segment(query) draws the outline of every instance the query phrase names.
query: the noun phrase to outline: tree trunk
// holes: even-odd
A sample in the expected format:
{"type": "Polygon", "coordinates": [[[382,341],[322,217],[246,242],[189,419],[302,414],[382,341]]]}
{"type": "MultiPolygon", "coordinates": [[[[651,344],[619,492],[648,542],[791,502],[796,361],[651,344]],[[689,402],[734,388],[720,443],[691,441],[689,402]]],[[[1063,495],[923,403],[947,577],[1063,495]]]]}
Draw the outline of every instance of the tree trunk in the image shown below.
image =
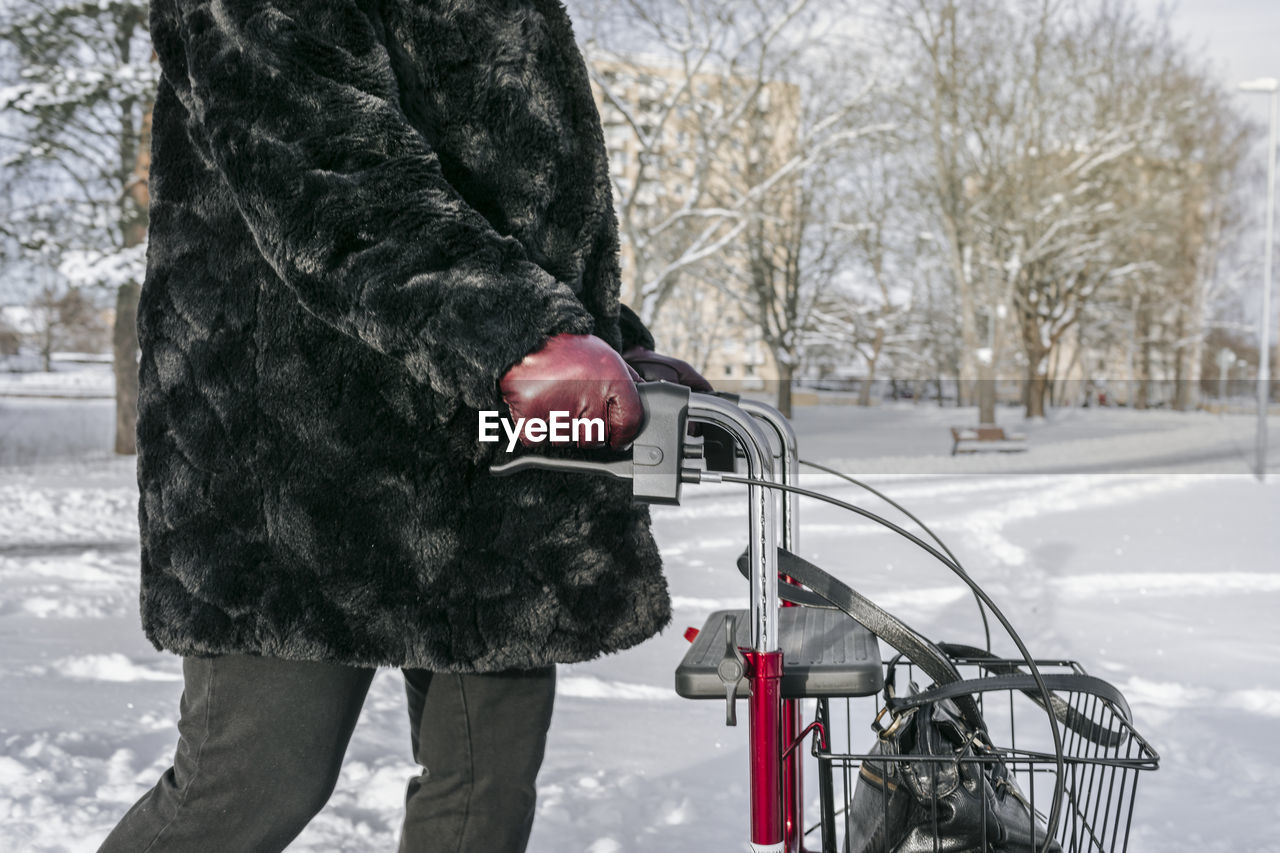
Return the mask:
{"type": "Polygon", "coordinates": [[[870,404],[872,385],[874,381],[874,361],[868,361],[868,372],[866,378],[860,383],[858,398],[858,405],[862,407],[868,407],[870,404]]]}
{"type": "Polygon", "coordinates": [[[1181,411],[1190,411],[1190,384],[1187,378],[1188,373],[1187,368],[1188,351],[1186,346],[1180,342],[1175,349],[1174,357],[1175,361],[1174,368],[1174,397],[1173,404],[1175,409],[1181,411]]]}
{"type": "Polygon", "coordinates": [[[51,357],[54,345],[53,335],[55,322],[53,308],[46,309],[46,319],[43,336],[41,342],[41,353],[43,370],[46,374],[52,371],[52,359],[51,357]]]}
{"type": "MultiPolygon", "coordinates": [[[[113,367],[116,391],[116,431],[114,443],[116,454],[135,455],[138,391],[138,362],[137,313],[141,284],[129,282],[119,286],[113,331],[113,367]]],[[[122,219],[123,240],[126,247],[137,246],[146,240],[149,216],[152,121],[154,102],[149,101],[145,109],[136,148],[126,146],[125,151],[131,153],[133,166],[123,202],[122,219]]],[[[154,46],[151,53],[152,63],[158,59],[154,46]]],[[[126,134],[122,139],[132,145],[126,134]]],[[[128,114],[124,124],[128,127],[128,114]]]]}
{"type": "Polygon", "coordinates": [[[792,381],[794,373],[794,368],[789,362],[778,365],[779,381],[777,395],[777,409],[787,418],[792,417],[792,381]]]}
{"type": "Polygon", "coordinates": [[[875,378],[879,346],[877,345],[872,356],[867,358],[867,374],[859,389],[858,405],[864,407],[870,406],[871,402],[871,393],[875,378]]]}
{"type": "Polygon", "coordinates": [[[1054,382],[1057,387],[1055,393],[1051,395],[1052,405],[1056,407],[1063,401],[1068,405],[1079,405],[1080,397],[1071,391],[1073,387],[1078,389],[1087,385],[1085,381],[1087,372],[1084,366],[1084,345],[1081,334],[1082,324],[1078,321],[1073,330],[1074,339],[1072,349],[1072,355],[1064,373],[1054,372],[1054,382]],[[1080,380],[1072,379],[1074,375],[1079,375],[1080,380]]]}
{"type": "Polygon", "coordinates": [[[1023,337],[1026,347],[1025,353],[1028,361],[1027,370],[1027,378],[1024,385],[1025,418],[1045,417],[1046,403],[1052,381],[1052,364],[1057,354],[1055,346],[1045,347],[1039,335],[1023,337]]]}
{"type": "Polygon", "coordinates": [[[979,364],[979,375],[977,393],[979,412],[979,424],[996,424],[996,400],[995,373],[993,365],[987,364],[979,364]]]}
{"type": "Polygon", "coordinates": [[[1180,310],[1175,332],[1178,343],[1175,353],[1175,372],[1174,407],[1180,411],[1189,411],[1198,407],[1198,395],[1199,377],[1198,362],[1201,355],[1201,346],[1188,340],[1185,331],[1186,322],[1180,310]]]}
{"type": "Polygon", "coordinates": [[[1143,339],[1140,345],[1140,362],[1139,381],[1135,403],[1135,408],[1145,410],[1151,405],[1151,388],[1153,361],[1153,343],[1151,339],[1149,318],[1144,314],[1143,323],[1143,339]]]}
{"type": "Polygon", "coordinates": [[[140,285],[131,282],[120,286],[118,290],[113,335],[113,367],[116,391],[116,420],[115,453],[129,455],[136,453],[136,431],[138,391],[138,347],[136,322],[140,285]]]}
{"type": "Polygon", "coordinates": [[[1040,368],[1044,363],[1042,358],[1029,365],[1026,389],[1026,418],[1045,417],[1045,399],[1048,389],[1048,374],[1040,368]]]}
{"type": "Polygon", "coordinates": [[[1135,297],[1134,307],[1135,311],[1134,336],[1133,346],[1135,363],[1133,370],[1131,404],[1135,409],[1147,409],[1149,402],[1149,383],[1151,368],[1150,325],[1146,296],[1135,297]]]}
{"type": "Polygon", "coordinates": [[[878,326],[872,345],[872,350],[870,355],[866,357],[867,363],[867,376],[866,381],[860,389],[858,404],[865,407],[870,405],[870,396],[875,377],[877,363],[884,343],[885,333],[883,326],[878,326]]]}

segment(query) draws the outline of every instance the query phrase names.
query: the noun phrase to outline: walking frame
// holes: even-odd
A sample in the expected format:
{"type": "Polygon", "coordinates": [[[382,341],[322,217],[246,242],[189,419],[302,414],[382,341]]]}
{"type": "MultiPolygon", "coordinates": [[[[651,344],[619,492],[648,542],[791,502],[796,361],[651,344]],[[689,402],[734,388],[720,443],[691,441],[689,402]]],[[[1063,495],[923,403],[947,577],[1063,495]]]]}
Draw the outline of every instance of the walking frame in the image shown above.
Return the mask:
{"type": "MultiPolygon", "coordinates": [[[[988,609],[1002,622],[1023,657],[997,658],[972,647],[946,647],[957,672],[1020,674],[1022,687],[1002,690],[1006,703],[983,693],[975,700],[1004,739],[995,754],[959,759],[1005,763],[1027,792],[1033,815],[1048,801],[1046,853],[1054,839],[1067,853],[1126,850],[1140,771],[1157,769],[1159,756],[1132,726],[1127,706],[1086,692],[1047,689],[1046,680],[1068,684],[1053,673],[1085,674],[1076,661],[1033,658],[1001,612],[935,536],[945,555],[909,532],[861,508],[800,487],[798,439],[788,419],[768,404],[724,393],[702,394],[665,381],[639,384],[646,422],[629,449],[620,453],[584,451],[570,458],[526,453],[491,468],[499,476],[534,469],[606,475],[631,481],[636,501],[679,505],[684,484],[732,482],[746,485],[748,538],[738,567],[749,580],[748,608],[713,613],[700,630],[687,633],[692,645],[674,674],[677,693],[691,699],[724,699],[727,725],[736,725],[737,701],[745,697],[748,715],[750,853],[806,853],[805,837],[819,831],[822,853],[850,850],[852,801],[858,777],[875,778],[865,762],[937,760],[914,755],[884,757],[854,750],[851,731],[856,716],[880,726],[887,711],[875,699],[885,686],[885,673],[902,667],[911,681],[924,663],[900,633],[898,620],[867,602],[855,621],[851,603],[865,600],[815,566],[798,558],[798,496],[811,496],[870,518],[909,538],[948,565],[975,591],[985,622],[988,609]],[[820,821],[805,831],[801,744],[808,738],[818,766],[820,821]],[[708,424],[733,437],[727,461],[723,453],[713,460],[714,436],[688,436],[688,422],[708,424]],[[877,636],[907,653],[908,663],[882,662],[877,636]],[[780,554],[796,575],[803,568],[805,586],[779,568],[780,554]],[[801,704],[816,700],[814,719],[805,725],[801,704]],[[1018,720],[1029,715],[1037,723],[1029,736],[1018,720]],[[1105,732],[1105,738],[1087,736],[1089,730],[1105,732]],[[1059,719],[1070,727],[1064,740],[1059,719]]],[[[941,836],[934,813],[933,850],[957,853],[941,836]]],[[[887,840],[871,853],[904,853],[887,840]]],[[[984,828],[981,850],[1015,850],[988,844],[984,828]]]]}

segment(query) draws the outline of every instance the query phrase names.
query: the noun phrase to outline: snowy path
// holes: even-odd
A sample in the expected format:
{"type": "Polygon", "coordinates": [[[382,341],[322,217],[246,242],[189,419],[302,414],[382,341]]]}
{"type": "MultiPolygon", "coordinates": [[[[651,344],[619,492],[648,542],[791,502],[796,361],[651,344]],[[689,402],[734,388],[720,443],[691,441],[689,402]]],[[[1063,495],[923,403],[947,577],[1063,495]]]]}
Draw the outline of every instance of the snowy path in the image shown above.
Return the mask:
{"type": "MultiPolygon", "coordinates": [[[[969,461],[906,456],[892,413],[858,429],[860,462],[849,463],[933,525],[998,601],[1037,653],[1074,657],[1123,688],[1134,706],[1138,726],[1163,756],[1162,768],[1140,785],[1134,852],[1280,851],[1273,824],[1280,795],[1280,630],[1274,615],[1280,608],[1280,485],[1263,486],[1242,473],[1151,474],[1046,473],[1010,460],[969,461]],[[887,474],[890,459],[910,459],[933,475],[887,474]],[[997,473],[971,473],[981,463],[997,473]]],[[[137,625],[136,487],[132,460],[95,456],[75,462],[54,451],[45,462],[0,471],[0,851],[91,851],[125,810],[170,763],[181,683],[179,659],[153,651],[137,625]]],[[[531,851],[691,851],[743,849],[745,787],[744,729],[724,728],[721,705],[680,700],[671,690],[672,670],[686,647],[681,632],[721,606],[742,606],[746,585],[731,567],[744,538],[736,487],[706,486],[692,491],[686,506],[653,511],[677,611],[671,628],[636,649],[591,663],[561,667],[557,710],[543,773],[531,851]]],[[[414,773],[400,673],[385,669],[376,677],[330,805],[289,849],[296,851],[367,853],[395,849],[404,782],[414,773]]],[[[922,629],[945,640],[980,641],[972,602],[956,582],[907,544],[868,524],[806,501],[800,550],[922,629]]],[[[1042,459],[1120,459],[1132,470],[1181,442],[1202,446],[1213,419],[1160,422],[1167,439],[1159,453],[1139,453],[1099,420],[1041,438],[1042,459]]],[[[804,482],[879,511],[878,503],[825,475],[804,482]]],[[[815,457],[839,457],[842,445],[803,415],[797,421],[814,430],[815,457]]],[[[1186,459],[1182,470],[1204,471],[1202,464],[1186,459]]],[[[32,423],[49,422],[42,408],[32,423]]]]}

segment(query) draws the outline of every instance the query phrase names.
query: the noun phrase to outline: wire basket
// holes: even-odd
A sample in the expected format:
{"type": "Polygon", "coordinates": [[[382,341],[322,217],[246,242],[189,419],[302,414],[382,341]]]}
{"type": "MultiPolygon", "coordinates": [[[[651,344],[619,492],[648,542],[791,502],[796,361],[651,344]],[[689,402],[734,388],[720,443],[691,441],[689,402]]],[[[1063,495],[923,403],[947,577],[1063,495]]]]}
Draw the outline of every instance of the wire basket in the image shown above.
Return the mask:
{"type": "MultiPolygon", "coordinates": [[[[1063,743],[1065,781],[1055,838],[1065,853],[1108,853],[1126,850],[1133,818],[1137,784],[1142,772],[1158,768],[1159,755],[1113,705],[1091,694],[1057,691],[1055,695],[1067,703],[1077,723],[1085,721],[1115,734],[1108,745],[1098,744],[1079,733],[1089,725],[1059,726],[1063,743]]],[[[863,765],[870,759],[880,770],[890,766],[886,762],[939,761],[938,757],[867,753],[877,736],[866,723],[880,713],[880,697],[818,700],[817,717],[827,732],[825,748],[815,737],[813,752],[818,759],[821,823],[823,853],[843,853],[849,850],[851,803],[863,765]]],[[[995,748],[994,755],[941,759],[947,761],[1003,762],[1032,812],[1045,822],[1057,784],[1058,770],[1049,719],[1044,709],[1018,690],[1003,690],[976,696],[995,748]]],[[[1030,844],[1014,847],[994,843],[995,839],[959,844],[941,835],[934,805],[932,848],[935,853],[1036,852],[1030,844]]],[[[929,853],[927,837],[922,846],[918,828],[913,845],[903,846],[891,838],[865,853],[929,853]]],[[[1086,674],[1078,662],[1062,660],[1036,660],[1041,673],[1086,674]]],[[[978,661],[958,658],[957,667],[966,679],[985,675],[978,661]]],[[[911,665],[899,663],[898,676],[915,681],[911,665]]],[[[1024,667],[1022,659],[1007,659],[1001,663],[1024,667]]],[[[868,777],[882,783],[867,767],[868,777]]]]}

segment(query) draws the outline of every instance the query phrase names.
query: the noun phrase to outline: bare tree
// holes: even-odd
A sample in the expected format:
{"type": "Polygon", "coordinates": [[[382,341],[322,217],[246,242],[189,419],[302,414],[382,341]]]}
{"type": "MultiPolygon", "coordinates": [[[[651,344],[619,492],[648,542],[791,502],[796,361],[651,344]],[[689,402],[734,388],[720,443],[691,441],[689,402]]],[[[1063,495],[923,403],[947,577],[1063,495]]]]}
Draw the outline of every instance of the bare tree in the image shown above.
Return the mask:
{"type": "MultiPolygon", "coordinates": [[[[809,268],[805,244],[814,224],[816,185],[809,177],[821,170],[813,169],[786,181],[789,196],[769,195],[757,206],[740,241],[728,248],[729,257],[742,257],[742,263],[732,263],[721,268],[731,274],[730,281],[717,282],[726,292],[744,294],[743,310],[761,336],[773,357],[778,371],[777,407],[786,417],[791,415],[793,377],[800,363],[802,333],[809,325],[815,297],[830,278],[815,274],[809,268]]],[[[826,269],[823,256],[832,241],[819,239],[815,266],[826,269]]]]}
{"type": "Polygon", "coordinates": [[[28,337],[40,354],[45,372],[52,370],[52,353],[61,350],[97,352],[107,340],[106,329],[102,321],[100,309],[81,287],[59,289],[46,284],[30,304],[33,329],[28,337]]]}
{"type": "Polygon", "coordinates": [[[694,267],[674,283],[664,307],[661,346],[668,351],[677,353],[702,373],[709,375],[710,366],[718,354],[744,337],[742,324],[733,307],[737,298],[728,296],[723,291],[701,284],[691,273],[698,268],[694,267]]]}
{"type": "Polygon", "coordinates": [[[812,114],[801,145],[769,159],[768,168],[750,168],[743,155],[751,145],[759,146],[759,127],[787,129],[788,86],[800,87],[826,71],[815,57],[822,46],[821,21],[837,11],[807,0],[770,5],[743,0],[688,0],[678,3],[629,2],[586,5],[580,13],[587,36],[583,45],[593,81],[601,93],[607,135],[617,130],[630,135],[632,155],[613,181],[625,251],[630,258],[635,277],[627,296],[645,321],[653,321],[680,279],[680,273],[716,257],[748,228],[758,209],[772,205],[769,195],[789,196],[788,182],[842,143],[867,131],[848,124],[848,116],[862,103],[858,92],[843,91],[828,100],[820,114],[812,114]],[[628,50],[605,50],[602,40],[628,50]]]}
{"type": "Polygon", "coordinates": [[[7,206],[1,219],[0,261],[10,274],[59,262],[73,253],[77,261],[60,271],[77,285],[109,287],[116,291],[116,319],[113,337],[117,404],[115,452],[134,453],[137,393],[136,305],[145,267],[150,113],[158,76],[147,31],[148,5],[144,0],[115,0],[109,3],[13,0],[0,19],[0,46],[16,60],[22,72],[5,87],[0,109],[15,119],[0,136],[4,159],[7,206]]]}
{"type": "Polygon", "coordinates": [[[1016,7],[1001,0],[883,0],[885,44],[896,45],[895,66],[902,73],[897,99],[915,156],[912,160],[920,185],[930,200],[930,212],[943,239],[940,246],[957,296],[963,387],[977,387],[980,422],[995,421],[994,382],[1004,335],[998,306],[1008,302],[1008,284],[995,248],[984,240],[981,227],[1015,162],[1026,147],[1026,130],[1037,120],[1031,107],[1043,73],[1046,35],[1052,25],[1052,9],[1048,3],[1016,7]]]}
{"type": "Polygon", "coordinates": [[[1092,126],[1096,137],[1105,129],[1127,129],[1128,144],[1099,171],[1110,180],[1104,200],[1114,206],[1097,217],[1115,223],[1106,233],[1094,226],[1102,241],[1093,258],[1110,262],[1111,272],[1091,298],[1095,304],[1088,317],[1099,329],[1081,331],[1080,339],[1097,341],[1100,348],[1123,349],[1133,378],[1132,403],[1141,409],[1159,400],[1183,409],[1195,406],[1204,339],[1208,332],[1207,310],[1221,281],[1217,265],[1240,209],[1236,192],[1249,130],[1205,65],[1171,36],[1167,18],[1142,19],[1126,6],[1106,6],[1079,26],[1073,50],[1087,59],[1093,116],[1077,113],[1072,126],[1092,126]],[[1157,391],[1153,381],[1161,377],[1173,391],[1167,396],[1157,391]]]}
{"type": "Polygon", "coordinates": [[[860,247],[870,262],[878,300],[877,315],[886,321],[893,312],[883,241],[892,226],[871,203],[876,191],[883,190],[884,175],[864,172],[854,166],[868,153],[888,149],[881,137],[892,128],[892,122],[875,115],[870,107],[871,86],[866,85],[855,95],[861,101],[844,109],[840,144],[826,144],[833,130],[829,110],[840,89],[856,79],[847,47],[843,58],[829,56],[823,63],[830,76],[807,79],[804,84],[782,85],[774,91],[795,94],[787,108],[760,108],[749,115],[744,184],[755,185],[792,151],[823,151],[771,193],[757,197],[748,209],[752,215],[743,235],[728,246],[721,278],[711,274],[708,279],[727,292],[741,294],[743,309],[772,355],[778,371],[778,408],[790,414],[792,381],[801,364],[805,344],[821,318],[826,328],[843,318],[856,346],[861,315],[845,311],[857,302],[840,297],[836,286],[849,280],[860,247]]]}
{"type": "Polygon", "coordinates": [[[865,376],[860,388],[859,405],[867,406],[881,361],[887,350],[901,362],[911,336],[905,326],[914,284],[915,260],[909,257],[919,242],[909,238],[913,227],[912,214],[903,200],[913,190],[899,152],[900,140],[895,134],[872,136],[851,149],[839,162],[845,179],[837,183],[838,191],[861,220],[844,235],[857,263],[852,275],[856,284],[848,317],[855,332],[856,348],[865,365],[865,376]]]}
{"type": "Polygon", "coordinates": [[[1076,330],[1090,303],[1119,304],[1118,292],[1127,293],[1135,338],[1143,341],[1134,360],[1137,373],[1150,375],[1152,357],[1164,347],[1176,378],[1197,368],[1206,284],[1211,278],[1221,232],[1224,194],[1238,141],[1221,97],[1214,97],[1205,72],[1170,35],[1165,17],[1143,18],[1128,3],[1070,3],[1057,0],[884,0],[890,25],[907,35],[901,57],[910,73],[900,95],[905,131],[928,155],[913,158],[941,232],[959,309],[962,376],[979,379],[981,421],[994,417],[993,378],[1008,365],[1021,366],[1027,416],[1041,416],[1057,369],[1083,360],[1078,350],[1061,359],[1061,346],[1076,330]]]}

